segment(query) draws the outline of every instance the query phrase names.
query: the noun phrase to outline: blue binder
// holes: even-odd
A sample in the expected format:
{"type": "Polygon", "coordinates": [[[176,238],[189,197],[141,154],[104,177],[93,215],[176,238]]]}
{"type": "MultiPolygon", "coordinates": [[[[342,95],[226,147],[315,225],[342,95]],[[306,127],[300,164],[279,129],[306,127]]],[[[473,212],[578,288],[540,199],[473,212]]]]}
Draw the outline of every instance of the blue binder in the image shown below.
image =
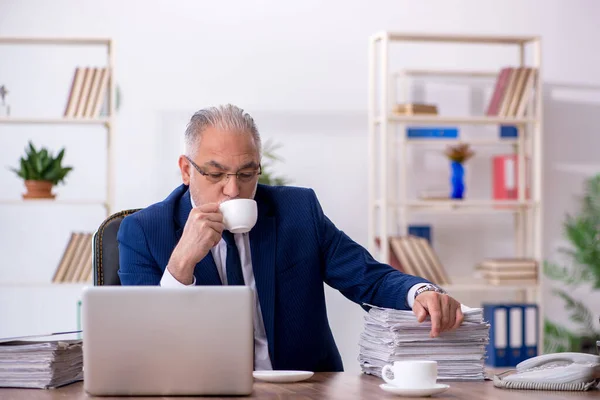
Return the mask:
{"type": "Polygon", "coordinates": [[[518,136],[518,131],[516,126],[510,125],[501,125],[500,128],[500,137],[503,138],[517,138],[518,136]]]}
{"type": "Polygon", "coordinates": [[[446,139],[451,138],[458,138],[458,128],[446,127],[408,127],[407,130],[407,138],[444,138],[446,139]]]}
{"type": "Polygon", "coordinates": [[[539,333],[538,308],[537,304],[483,304],[484,319],[490,323],[490,339],[486,348],[487,358],[486,364],[495,367],[512,367],[525,360],[538,355],[538,337],[539,333]]]}
{"type": "Polygon", "coordinates": [[[432,245],[431,234],[431,226],[429,225],[409,225],[408,230],[408,234],[427,239],[427,240],[431,246],[432,245]]]}
{"type": "Polygon", "coordinates": [[[483,304],[483,314],[484,320],[490,324],[489,341],[486,347],[486,356],[487,354],[486,364],[493,367],[505,367],[509,366],[508,351],[508,307],[500,304],[483,304]]]}

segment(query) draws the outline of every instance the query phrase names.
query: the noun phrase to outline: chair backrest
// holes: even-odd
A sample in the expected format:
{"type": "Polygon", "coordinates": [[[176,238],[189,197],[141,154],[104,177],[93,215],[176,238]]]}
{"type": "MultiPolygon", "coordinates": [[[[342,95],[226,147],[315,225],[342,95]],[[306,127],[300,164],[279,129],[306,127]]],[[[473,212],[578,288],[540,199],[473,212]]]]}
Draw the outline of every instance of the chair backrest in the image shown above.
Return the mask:
{"type": "Polygon", "coordinates": [[[93,266],[94,286],[113,285],[120,285],[121,283],[118,275],[119,265],[119,255],[117,237],[117,233],[122,220],[127,216],[141,209],[130,209],[115,213],[105,219],[94,234],[93,239],[93,266]]]}

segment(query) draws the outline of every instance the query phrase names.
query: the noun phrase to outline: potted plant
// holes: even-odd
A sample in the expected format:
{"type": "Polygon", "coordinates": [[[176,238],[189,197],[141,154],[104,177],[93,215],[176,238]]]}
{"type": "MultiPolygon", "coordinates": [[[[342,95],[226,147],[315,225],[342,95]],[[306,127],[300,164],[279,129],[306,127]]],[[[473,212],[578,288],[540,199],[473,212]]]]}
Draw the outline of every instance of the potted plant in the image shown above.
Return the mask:
{"type": "Polygon", "coordinates": [[[561,253],[566,255],[570,260],[569,265],[561,266],[552,262],[544,262],[544,275],[553,281],[561,283],[562,287],[553,289],[552,293],[562,299],[570,319],[577,328],[574,330],[545,319],[544,352],[558,352],[565,351],[591,353],[595,354],[597,350],[596,344],[600,337],[600,331],[595,326],[600,316],[598,307],[587,307],[584,292],[596,294],[600,287],[600,174],[587,180],[585,193],[581,203],[581,208],[579,213],[575,215],[567,215],[563,224],[564,233],[570,244],[570,249],[560,249],[561,253]]]}
{"type": "Polygon", "coordinates": [[[46,148],[42,148],[38,151],[30,141],[25,149],[25,157],[20,158],[20,168],[9,168],[25,181],[27,192],[21,196],[25,199],[55,198],[55,194],[52,194],[52,187],[63,182],[66,176],[73,168],[69,166],[62,166],[62,162],[65,152],[64,148],[54,157],[52,153],[46,148]]]}
{"type": "Polygon", "coordinates": [[[445,154],[451,161],[451,176],[450,180],[451,186],[451,191],[450,198],[457,199],[462,199],[464,196],[465,185],[464,187],[464,163],[474,155],[474,152],[470,149],[470,145],[465,143],[461,143],[456,145],[447,147],[445,154]]]}

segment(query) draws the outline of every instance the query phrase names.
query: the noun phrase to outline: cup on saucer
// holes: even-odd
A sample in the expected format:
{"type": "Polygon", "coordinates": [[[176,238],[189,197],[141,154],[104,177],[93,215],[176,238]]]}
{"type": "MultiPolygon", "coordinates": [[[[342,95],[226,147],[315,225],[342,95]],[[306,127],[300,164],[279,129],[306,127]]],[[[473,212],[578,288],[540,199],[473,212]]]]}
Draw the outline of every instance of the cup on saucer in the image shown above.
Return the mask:
{"type": "Polygon", "coordinates": [[[437,362],[428,360],[406,360],[402,361],[396,361],[391,365],[385,365],[382,369],[382,377],[386,384],[379,385],[382,389],[388,392],[400,395],[411,396],[429,396],[433,394],[440,393],[448,389],[448,385],[437,383],[437,362]]]}
{"type": "Polygon", "coordinates": [[[428,360],[407,360],[403,361],[396,361],[391,365],[385,365],[382,369],[382,377],[385,382],[394,386],[406,388],[427,388],[435,386],[437,382],[437,362],[428,360]],[[390,373],[393,377],[389,377],[390,373]]]}

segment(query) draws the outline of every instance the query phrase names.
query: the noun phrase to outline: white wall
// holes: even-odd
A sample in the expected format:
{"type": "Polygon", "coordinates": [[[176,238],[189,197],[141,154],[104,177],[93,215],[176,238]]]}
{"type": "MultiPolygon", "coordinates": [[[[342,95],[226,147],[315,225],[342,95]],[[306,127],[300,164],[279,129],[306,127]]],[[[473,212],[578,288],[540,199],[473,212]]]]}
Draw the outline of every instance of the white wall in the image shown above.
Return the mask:
{"type": "MultiPolygon", "coordinates": [[[[47,36],[110,36],[116,40],[116,76],[124,98],[118,117],[116,209],[142,207],[165,197],[178,182],[176,161],[186,120],[195,109],[229,101],[252,112],[265,138],[273,138],[285,145],[281,151],[286,161],[278,170],[294,180],[295,185],[315,187],[327,215],[360,244],[366,245],[367,175],[366,167],[367,37],[378,30],[488,34],[534,34],[543,36],[543,79],[545,86],[545,143],[544,147],[545,253],[550,256],[559,237],[563,213],[576,205],[574,195],[579,193],[584,175],[571,172],[573,164],[596,167],[599,139],[596,131],[600,121],[597,65],[600,61],[595,38],[600,37],[600,27],[596,22],[600,4],[592,0],[470,1],[317,1],[289,2],[267,1],[148,1],[0,0],[0,35],[47,36]]],[[[42,284],[50,279],[71,229],[94,229],[102,219],[102,209],[71,209],[0,206],[1,282],[37,281],[42,284]]],[[[85,50],[0,47],[0,84],[7,84],[13,115],[61,115],[75,65],[101,63],[103,53],[85,50]]],[[[36,127],[0,125],[0,159],[3,167],[16,162],[29,137],[39,144],[68,147],[65,161],[76,167],[68,183],[57,191],[62,198],[101,198],[104,189],[103,130],[91,127],[36,127]]],[[[75,326],[73,310],[59,301],[60,295],[34,290],[12,299],[19,290],[4,287],[0,291],[0,336],[35,329],[69,329],[75,326]],[[39,314],[53,312],[56,317],[42,327],[32,321],[40,318],[14,312],[16,305],[39,314]],[[54,308],[39,306],[56,297],[54,308]]],[[[484,236],[498,252],[510,250],[510,223],[494,220],[494,228],[486,230],[481,222],[444,221],[434,228],[439,254],[459,276],[468,274],[484,236]]],[[[362,321],[362,310],[328,289],[328,310],[347,370],[358,371],[356,344],[362,321]]],[[[407,65],[444,64],[460,68],[499,68],[511,54],[502,50],[479,53],[430,47],[428,51],[410,48],[407,65]]],[[[20,197],[22,182],[4,168],[0,170],[1,199],[20,197]]],[[[484,158],[471,178],[469,190],[482,196],[487,192],[484,158]]],[[[448,111],[455,106],[456,94],[439,89],[440,107],[448,111]]],[[[436,180],[435,175],[418,178],[436,180]]]]}

